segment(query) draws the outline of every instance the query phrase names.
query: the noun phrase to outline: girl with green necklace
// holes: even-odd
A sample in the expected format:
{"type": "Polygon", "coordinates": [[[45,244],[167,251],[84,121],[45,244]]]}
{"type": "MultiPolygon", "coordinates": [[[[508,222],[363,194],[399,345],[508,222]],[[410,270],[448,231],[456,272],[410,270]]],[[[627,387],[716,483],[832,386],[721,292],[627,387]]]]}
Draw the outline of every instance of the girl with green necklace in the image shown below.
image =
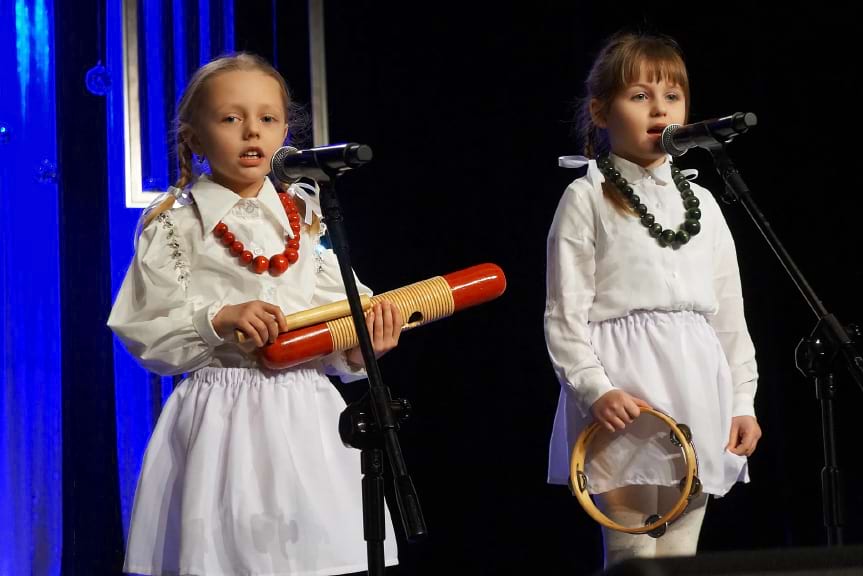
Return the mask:
{"type": "Polygon", "coordinates": [[[637,419],[641,406],[658,409],[692,428],[703,491],[661,539],[603,530],[606,564],[632,557],[695,554],[708,494],[724,496],[737,481],[748,482],[747,457],[753,453],[761,433],[754,411],[757,370],[754,348],[746,327],[734,241],[719,208],[710,193],[673,164],[659,146],[660,133],[668,124],[686,124],[689,108],[689,80],[679,47],[669,37],[620,33],[609,39],[598,55],[586,81],[586,96],[580,120],[586,157],[562,157],[561,166],[587,166],[587,173],[570,184],[560,201],[548,238],[545,331],[549,354],[562,387],[550,446],[549,483],[568,484],[570,453],[580,431],[596,420],[616,438],[586,462],[590,490],[602,512],[622,525],[641,525],[648,516],[669,508],[680,498],[674,467],[655,439],[669,434],[656,419],[637,419]]]}

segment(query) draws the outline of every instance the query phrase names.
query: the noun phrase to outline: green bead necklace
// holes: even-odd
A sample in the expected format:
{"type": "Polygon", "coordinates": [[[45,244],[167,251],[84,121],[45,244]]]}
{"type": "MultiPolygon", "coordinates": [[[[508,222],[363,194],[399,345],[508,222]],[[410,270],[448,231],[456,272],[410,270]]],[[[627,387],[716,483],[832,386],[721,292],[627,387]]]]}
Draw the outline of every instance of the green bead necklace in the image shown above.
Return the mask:
{"type": "Polygon", "coordinates": [[[701,231],[699,200],[694,194],[689,183],[678,167],[671,165],[671,171],[673,180],[681,195],[686,212],[685,220],[679,227],[677,231],[670,229],[664,229],[662,225],[656,222],[653,214],[649,213],[646,205],[642,203],[640,198],[629,184],[614,167],[609,157],[605,156],[597,159],[597,164],[605,179],[619,190],[640,219],[641,224],[647,228],[650,236],[656,238],[660,245],[664,247],[678,247],[689,242],[692,237],[701,231]]]}

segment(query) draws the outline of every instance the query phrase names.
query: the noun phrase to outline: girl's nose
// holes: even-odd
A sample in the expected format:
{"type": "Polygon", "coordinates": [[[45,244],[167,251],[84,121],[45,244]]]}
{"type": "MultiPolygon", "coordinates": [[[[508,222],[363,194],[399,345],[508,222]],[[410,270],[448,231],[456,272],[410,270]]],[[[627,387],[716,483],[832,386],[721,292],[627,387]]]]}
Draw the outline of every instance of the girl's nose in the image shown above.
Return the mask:
{"type": "Polygon", "coordinates": [[[246,137],[249,138],[254,137],[258,137],[260,133],[260,128],[257,122],[253,121],[246,122],[246,137]]]}

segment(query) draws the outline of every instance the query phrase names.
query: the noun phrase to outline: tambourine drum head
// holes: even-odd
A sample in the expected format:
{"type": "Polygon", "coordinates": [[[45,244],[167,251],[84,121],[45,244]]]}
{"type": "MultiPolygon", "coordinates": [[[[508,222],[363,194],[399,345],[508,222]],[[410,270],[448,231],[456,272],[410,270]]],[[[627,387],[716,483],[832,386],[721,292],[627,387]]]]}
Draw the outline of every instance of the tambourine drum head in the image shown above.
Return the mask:
{"type": "Polygon", "coordinates": [[[641,416],[623,430],[612,433],[602,427],[593,425],[581,434],[572,455],[571,478],[573,491],[586,511],[597,521],[610,528],[619,529],[623,519],[617,520],[614,512],[600,509],[588,496],[632,485],[653,485],[670,487],[654,492],[657,496],[655,503],[649,502],[639,508],[643,517],[626,516],[626,531],[634,533],[651,533],[643,528],[648,524],[655,524],[659,518],[675,520],[685,508],[686,502],[682,492],[688,488],[688,496],[696,495],[701,485],[697,479],[697,462],[688,426],[677,423],[663,414],[653,411],[643,411],[641,416]],[[682,446],[677,435],[687,438],[682,446]],[[606,516],[613,522],[606,522],[602,516],[606,516]]]}
{"type": "Polygon", "coordinates": [[[672,442],[671,429],[663,422],[648,415],[643,415],[627,426],[625,430],[612,433],[602,428],[596,432],[587,448],[585,459],[585,469],[588,479],[588,489],[590,493],[603,492],[619,484],[620,479],[627,480],[627,484],[643,484],[666,485],[676,484],[686,476],[686,464],[681,448],[672,442]]]}

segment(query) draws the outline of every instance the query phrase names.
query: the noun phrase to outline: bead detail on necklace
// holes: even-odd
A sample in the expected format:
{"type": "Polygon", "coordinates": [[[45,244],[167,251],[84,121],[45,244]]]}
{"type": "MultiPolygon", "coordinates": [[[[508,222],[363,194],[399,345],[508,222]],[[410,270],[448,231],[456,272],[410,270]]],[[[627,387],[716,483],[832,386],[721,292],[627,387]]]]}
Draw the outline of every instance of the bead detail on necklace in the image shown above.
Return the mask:
{"type": "Polygon", "coordinates": [[[606,181],[615,187],[624,197],[651,237],[656,238],[660,246],[676,248],[689,242],[692,236],[697,235],[701,230],[701,211],[699,207],[700,202],[691,189],[691,185],[678,167],[671,165],[672,178],[681,196],[686,213],[684,222],[679,226],[677,230],[667,229],[655,221],[655,216],[649,212],[647,207],[622,175],[614,167],[609,157],[605,156],[597,159],[597,166],[605,177],[606,181]]]}
{"type": "Polygon", "coordinates": [[[285,193],[279,193],[278,196],[288,218],[294,237],[287,242],[285,249],[282,253],[276,254],[268,258],[262,255],[255,256],[251,251],[247,250],[245,245],[230,231],[227,225],[220,221],[214,228],[213,233],[223,245],[227,247],[231,254],[239,259],[242,266],[249,266],[254,273],[261,274],[268,270],[272,276],[278,276],[282,274],[299,259],[301,217],[292,197],[285,193]]]}

